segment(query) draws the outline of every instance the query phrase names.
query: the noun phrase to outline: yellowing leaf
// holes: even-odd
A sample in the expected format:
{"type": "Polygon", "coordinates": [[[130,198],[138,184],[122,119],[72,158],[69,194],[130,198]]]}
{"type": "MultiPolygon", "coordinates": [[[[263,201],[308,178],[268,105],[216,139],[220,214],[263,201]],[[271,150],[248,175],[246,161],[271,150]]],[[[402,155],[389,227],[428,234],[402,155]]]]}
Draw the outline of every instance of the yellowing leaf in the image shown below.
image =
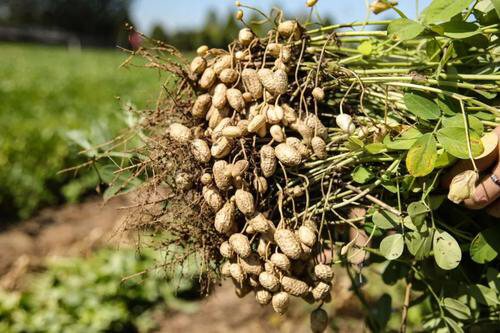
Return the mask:
{"type": "Polygon", "coordinates": [[[406,159],[406,166],[410,174],[415,177],[420,177],[425,176],[432,172],[434,168],[437,158],[437,144],[434,137],[431,133],[426,133],[419,138],[411,148],[408,152],[406,159]]]}

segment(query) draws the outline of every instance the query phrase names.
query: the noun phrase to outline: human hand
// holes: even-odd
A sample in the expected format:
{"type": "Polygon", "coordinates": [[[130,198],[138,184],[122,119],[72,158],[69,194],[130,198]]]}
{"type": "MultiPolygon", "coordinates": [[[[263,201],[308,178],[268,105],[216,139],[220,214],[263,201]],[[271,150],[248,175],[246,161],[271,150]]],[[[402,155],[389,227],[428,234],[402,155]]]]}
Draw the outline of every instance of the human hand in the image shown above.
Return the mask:
{"type": "MultiPolygon", "coordinates": [[[[496,147],[487,155],[475,161],[476,166],[479,172],[485,172],[485,174],[476,186],[469,197],[463,201],[465,207],[472,209],[485,209],[488,214],[494,217],[500,218],[500,130],[500,125],[493,131],[497,137],[496,147]]],[[[448,188],[452,182],[453,178],[458,175],[467,170],[473,170],[473,166],[470,160],[461,160],[453,166],[451,170],[442,178],[441,184],[448,188]]]]}

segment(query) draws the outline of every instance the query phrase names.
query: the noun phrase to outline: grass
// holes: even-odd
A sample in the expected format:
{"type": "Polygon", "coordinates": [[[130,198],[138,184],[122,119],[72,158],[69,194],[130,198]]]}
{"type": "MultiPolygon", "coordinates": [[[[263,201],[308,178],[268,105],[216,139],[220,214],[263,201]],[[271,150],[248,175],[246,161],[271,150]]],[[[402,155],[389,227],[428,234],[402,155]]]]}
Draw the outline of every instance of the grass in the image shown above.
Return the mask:
{"type": "Polygon", "coordinates": [[[123,124],[124,106],[130,101],[139,108],[154,105],[160,82],[158,75],[152,70],[118,68],[127,55],[117,50],[69,50],[65,48],[14,44],[0,44],[1,55],[0,60],[0,199],[0,208],[4,213],[1,219],[24,218],[41,206],[76,198],[89,187],[95,187],[95,180],[91,174],[82,174],[76,179],[71,175],[57,175],[57,171],[80,162],[82,157],[77,157],[78,148],[66,138],[67,131],[78,129],[99,141],[111,138],[123,124]]]}

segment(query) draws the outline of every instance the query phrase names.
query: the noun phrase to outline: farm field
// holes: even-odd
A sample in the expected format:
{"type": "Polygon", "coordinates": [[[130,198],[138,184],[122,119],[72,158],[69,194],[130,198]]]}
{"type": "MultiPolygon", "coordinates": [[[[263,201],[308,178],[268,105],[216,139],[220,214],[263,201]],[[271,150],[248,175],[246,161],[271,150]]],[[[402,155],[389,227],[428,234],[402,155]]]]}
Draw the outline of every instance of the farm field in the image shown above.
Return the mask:
{"type": "Polygon", "coordinates": [[[68,139],[68,132],[77,129],[95,143],[103,142],[113,137],[119,129],[124,127],[123,113],[129,102],[140,108],[151,105],[159,86],[159,77],[153,70],[118,68],[128,55],[118,50],[71,50],[61,47],[51,47],[17,44],[0,44],[2,55],[0,59],[0,168],[0,206],[3,212],[1,220],[9,220],[26,217],[39,207],[68,200],[73,201],[89,189],[95,187],[97,178],[92,172],[85,172],[76,178],[71,174],[57,174],[61,169],[75,165],[83,160],[77,156],[79,148],[68,139]]]}

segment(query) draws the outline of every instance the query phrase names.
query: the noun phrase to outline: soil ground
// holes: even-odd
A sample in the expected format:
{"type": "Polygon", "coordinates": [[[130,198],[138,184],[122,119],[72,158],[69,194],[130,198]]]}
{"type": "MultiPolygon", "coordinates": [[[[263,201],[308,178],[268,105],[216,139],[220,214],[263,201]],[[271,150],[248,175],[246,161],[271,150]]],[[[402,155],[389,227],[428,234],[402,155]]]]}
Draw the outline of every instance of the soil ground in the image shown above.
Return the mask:
{"type": "MultiPolygon", "coordinates": [[[[128,205],[128,199],[116,198],[104,206],[100,198],[92,198],[82,203],[65,205],[45,209],[31,219],[23,221],[0,233],[0,286],[9,289],[14,289],[22,286],[22,278],[27,272],[37,270],[43,267],[43,261],[49,256],[72,255],[87,255],[100,246],[110,245],[118,247],[130,241],[117,234],[124,216],[124,211],[118,208],[128,205]]],[[[231,282],[226,281],[209,296],[200,301],[196,313],[157,313],[158,333],[218,333],[223,332],[242,333],[259,332],[302,333],[309,332],[308,313],[314,308],[298,300],[294,300],[286,316],[276,315],[270,306],[262,307],[257,304],[252,293],[241,299],[236,296],[231,282]]],[[[359,304],[351,296],[349,279],[338,273],[333,291],[334,303],[325,306],[330,313],[339,317],[335,322],[336,327],[330,332],[364,332],[363,322],[359,304]]]]}

